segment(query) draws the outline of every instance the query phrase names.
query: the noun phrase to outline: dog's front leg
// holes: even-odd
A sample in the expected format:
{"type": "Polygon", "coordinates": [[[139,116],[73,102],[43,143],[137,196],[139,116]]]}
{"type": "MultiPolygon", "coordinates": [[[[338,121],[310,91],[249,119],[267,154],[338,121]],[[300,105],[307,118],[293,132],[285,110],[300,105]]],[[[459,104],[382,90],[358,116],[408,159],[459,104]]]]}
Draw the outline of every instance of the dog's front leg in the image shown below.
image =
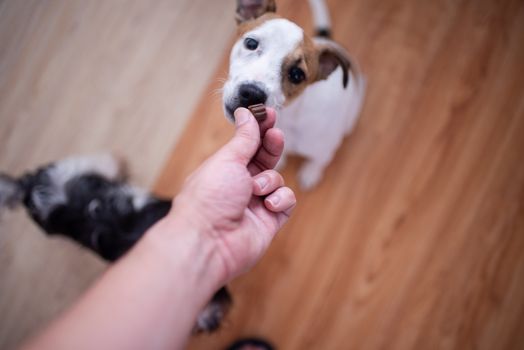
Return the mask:
{"type": "Polygon", "coordinates": [[[322,158],[318,159],[314,158],[309,158],[311,159],[306,160],[300,169],[298,175],[298,179],[300,187],[304,191],[308,191],[314,188],[321,180],[323,176],[325,168],[327,167],[330,162],[330,158],[322,158]]]}
{"type": "Polygon", "coordinates": [[[300,187],[303,191],[308,191],[312,189],[319,183],[322,178],[326,164],[319,162],[316,160],[307,160],[305,164],[301,167],[298,174],[298,178],[300,187]]]}
{"type": "Polygon", "coordinates": [[[216,292],[212,299],[201,312],[198,316],[196,324],[193,330],[194,333],[212,332],[218,329],[229,310],[232,304],[232,299],[230,294],[226,287],[222,287],[218,292],[216,292]]]}

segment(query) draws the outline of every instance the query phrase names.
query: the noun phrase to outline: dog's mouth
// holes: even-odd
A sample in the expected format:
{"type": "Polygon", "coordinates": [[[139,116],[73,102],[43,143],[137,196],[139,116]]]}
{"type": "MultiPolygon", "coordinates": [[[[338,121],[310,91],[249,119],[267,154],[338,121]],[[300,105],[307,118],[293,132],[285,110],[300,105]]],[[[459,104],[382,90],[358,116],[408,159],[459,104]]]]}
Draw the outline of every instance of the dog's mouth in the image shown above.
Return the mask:
{"type": "Polygon", "coordinates": [[[234,91],[236,92],[229,98],[224,98],[224,110],[227,117],[230,121],[234,121],[234,114],[235,110],[241,107],[247,108],[250,106],[261,104],[265,104],[268,100],[268,94],[265,88],[262,84],[255,82],[250,82],[239,85],[234,91]]]}

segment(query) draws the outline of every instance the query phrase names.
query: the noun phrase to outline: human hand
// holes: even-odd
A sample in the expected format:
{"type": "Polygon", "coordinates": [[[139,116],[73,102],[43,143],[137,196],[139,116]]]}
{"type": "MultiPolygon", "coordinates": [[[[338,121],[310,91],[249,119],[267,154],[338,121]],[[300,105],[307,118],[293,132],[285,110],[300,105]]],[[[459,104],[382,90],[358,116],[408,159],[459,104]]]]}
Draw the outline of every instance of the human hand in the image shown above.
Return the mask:
{"type": "Polygon", "coordinates": [[[173,217],[181,220],[213,245],[213,249],[217,258],[215,262],[220,269],[221,280],[224,283],[250,269],[262,256],[277,232],[286,222],[296,203],[295,195],[292,190],[284,186],[284,181],[281,175],[273,169],[280,158],[284,144],[283,134],[279,129],[273,128],[276,120],[276,114],[274,110],[267,108],[267,119],[259,125],[248,109],[240,108],[235,112],[236,130],[234,137],[217,152],[203,163],[186,181],[181,191],[174,201],[173,209],[174,213],[173,217]]]}

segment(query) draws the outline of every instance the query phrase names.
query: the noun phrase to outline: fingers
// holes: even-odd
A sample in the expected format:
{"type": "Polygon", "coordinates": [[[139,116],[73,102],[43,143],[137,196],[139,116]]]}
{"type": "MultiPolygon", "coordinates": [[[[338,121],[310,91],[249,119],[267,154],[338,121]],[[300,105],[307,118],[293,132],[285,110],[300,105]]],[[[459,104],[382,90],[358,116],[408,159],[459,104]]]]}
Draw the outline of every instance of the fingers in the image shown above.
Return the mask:
{"type": "Polygon", "coordinates": [[[270,108],[266,108],[267,114],[267,118],[259,124],[248,109],[244,108],[238,108],[235,112],[235,119],[236,131],[234,136],[222,149],[220,153],[228,158],[232,158],[247,166],[252,176],[265,170],[274,168],[278,161],[283,151],[284,143],[284,138],[283,134],[280,130],[273,128],[276,121],[276,113],[274,109],[270,108]],[[262,138],[262,147],[259,146],[262,138]]]}
{"type": "Polygon", "coordinates": [[[278,172],[274,170],[267,170],[254,177],[253,194],[259,196],[265,196],[272,193],[279,188],[284,186],[284,180],[282,176],[278,172]]]}
{"type": "Polygon", "coordinates": [[[280,187],[266,198],[264,201],[264,204],[267,209],[275,213],[283,213],[287,216],[289,215],[296,204],[296,198],[293,191],[287,187],[280,187]]]}
{"type": "Polygon", "coordinates": [[[276,165],[282,154],[284,147],[284,136],[281,130],[273,128],[266,131],[266,133],[262,141],[262,145],[259,149],[248,168],[251,174],[254,175],[262,171],[269,169],[273,169],[276,165]]]}
{"type": "Polygon", "coordinates": [[[254,177],[253,194],[257,196],[267,196],[264,201],[264,206],[273,213],[282,213],[289,215],[296,204],[296,198],[294,192],[289,188],[284,186],[284,179],[276,170],[267,170],[254,177]]]}
{"type": "Polygon", "coordinates": [[[258,215],[265,217],[269,220],[276,220],[277,230],[281,228],[288,220],[292,212],[296,205],[296,198],[294,193],[290,188],[285,187],[283,178],[276,170],[266,170],[254,177],[253,194],[258,197],[258,201],[254,201],[253,203],[258,203],[259,207],[255,207],[255,210],[261,210],[258,215]],[[264,196],[267,197],[260,202],[260,201],[264,196]]]}
{"type": "Polygon", "coordinates": [[[260,132],[261,138],[263,138],[266,133],[269,129],[273,128],[276,122],[276,112],[274,109],[270,108],[266,108],[266,112],[267,116],[265,120],[260,123],[259,122],[260,132]]]}
{"type": "Polygon", "coordinates": [[[258,123],[249,110],[244,108],[240,108],[235,111],[235,123],[236,129],[235,134],[231,140],[221,149],[221,153],[227,156],[235,159],[247,166],[258,150],[260,143],[260,131],[258,123]]]}

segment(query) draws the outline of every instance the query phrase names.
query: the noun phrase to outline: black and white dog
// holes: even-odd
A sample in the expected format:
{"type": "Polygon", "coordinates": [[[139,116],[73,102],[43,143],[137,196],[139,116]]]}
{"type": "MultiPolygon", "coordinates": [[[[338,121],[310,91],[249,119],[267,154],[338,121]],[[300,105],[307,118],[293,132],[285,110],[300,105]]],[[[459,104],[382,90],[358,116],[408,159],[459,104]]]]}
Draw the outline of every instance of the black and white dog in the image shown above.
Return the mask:
{"type": "MultiPolygon", "coordinates": [[[[107,261],[113,262],[127,252],[144,234],[151,226],[166,215],[171,210],[171,200],[156,197],[147,191],[130,185],[126,180],[124,164],[111,155],[69,158],[40,168],[35,171],[16,178],[0,173],[0,209],[7,208],[13,209],[22,203],[32,218],[47,234],[65,236],[92,250],[107,261]]],[[[199,316],[195,328],[196,332],[217,330],[231,305],[231,298],[227,289],[221,288],[199,316]]]]}

